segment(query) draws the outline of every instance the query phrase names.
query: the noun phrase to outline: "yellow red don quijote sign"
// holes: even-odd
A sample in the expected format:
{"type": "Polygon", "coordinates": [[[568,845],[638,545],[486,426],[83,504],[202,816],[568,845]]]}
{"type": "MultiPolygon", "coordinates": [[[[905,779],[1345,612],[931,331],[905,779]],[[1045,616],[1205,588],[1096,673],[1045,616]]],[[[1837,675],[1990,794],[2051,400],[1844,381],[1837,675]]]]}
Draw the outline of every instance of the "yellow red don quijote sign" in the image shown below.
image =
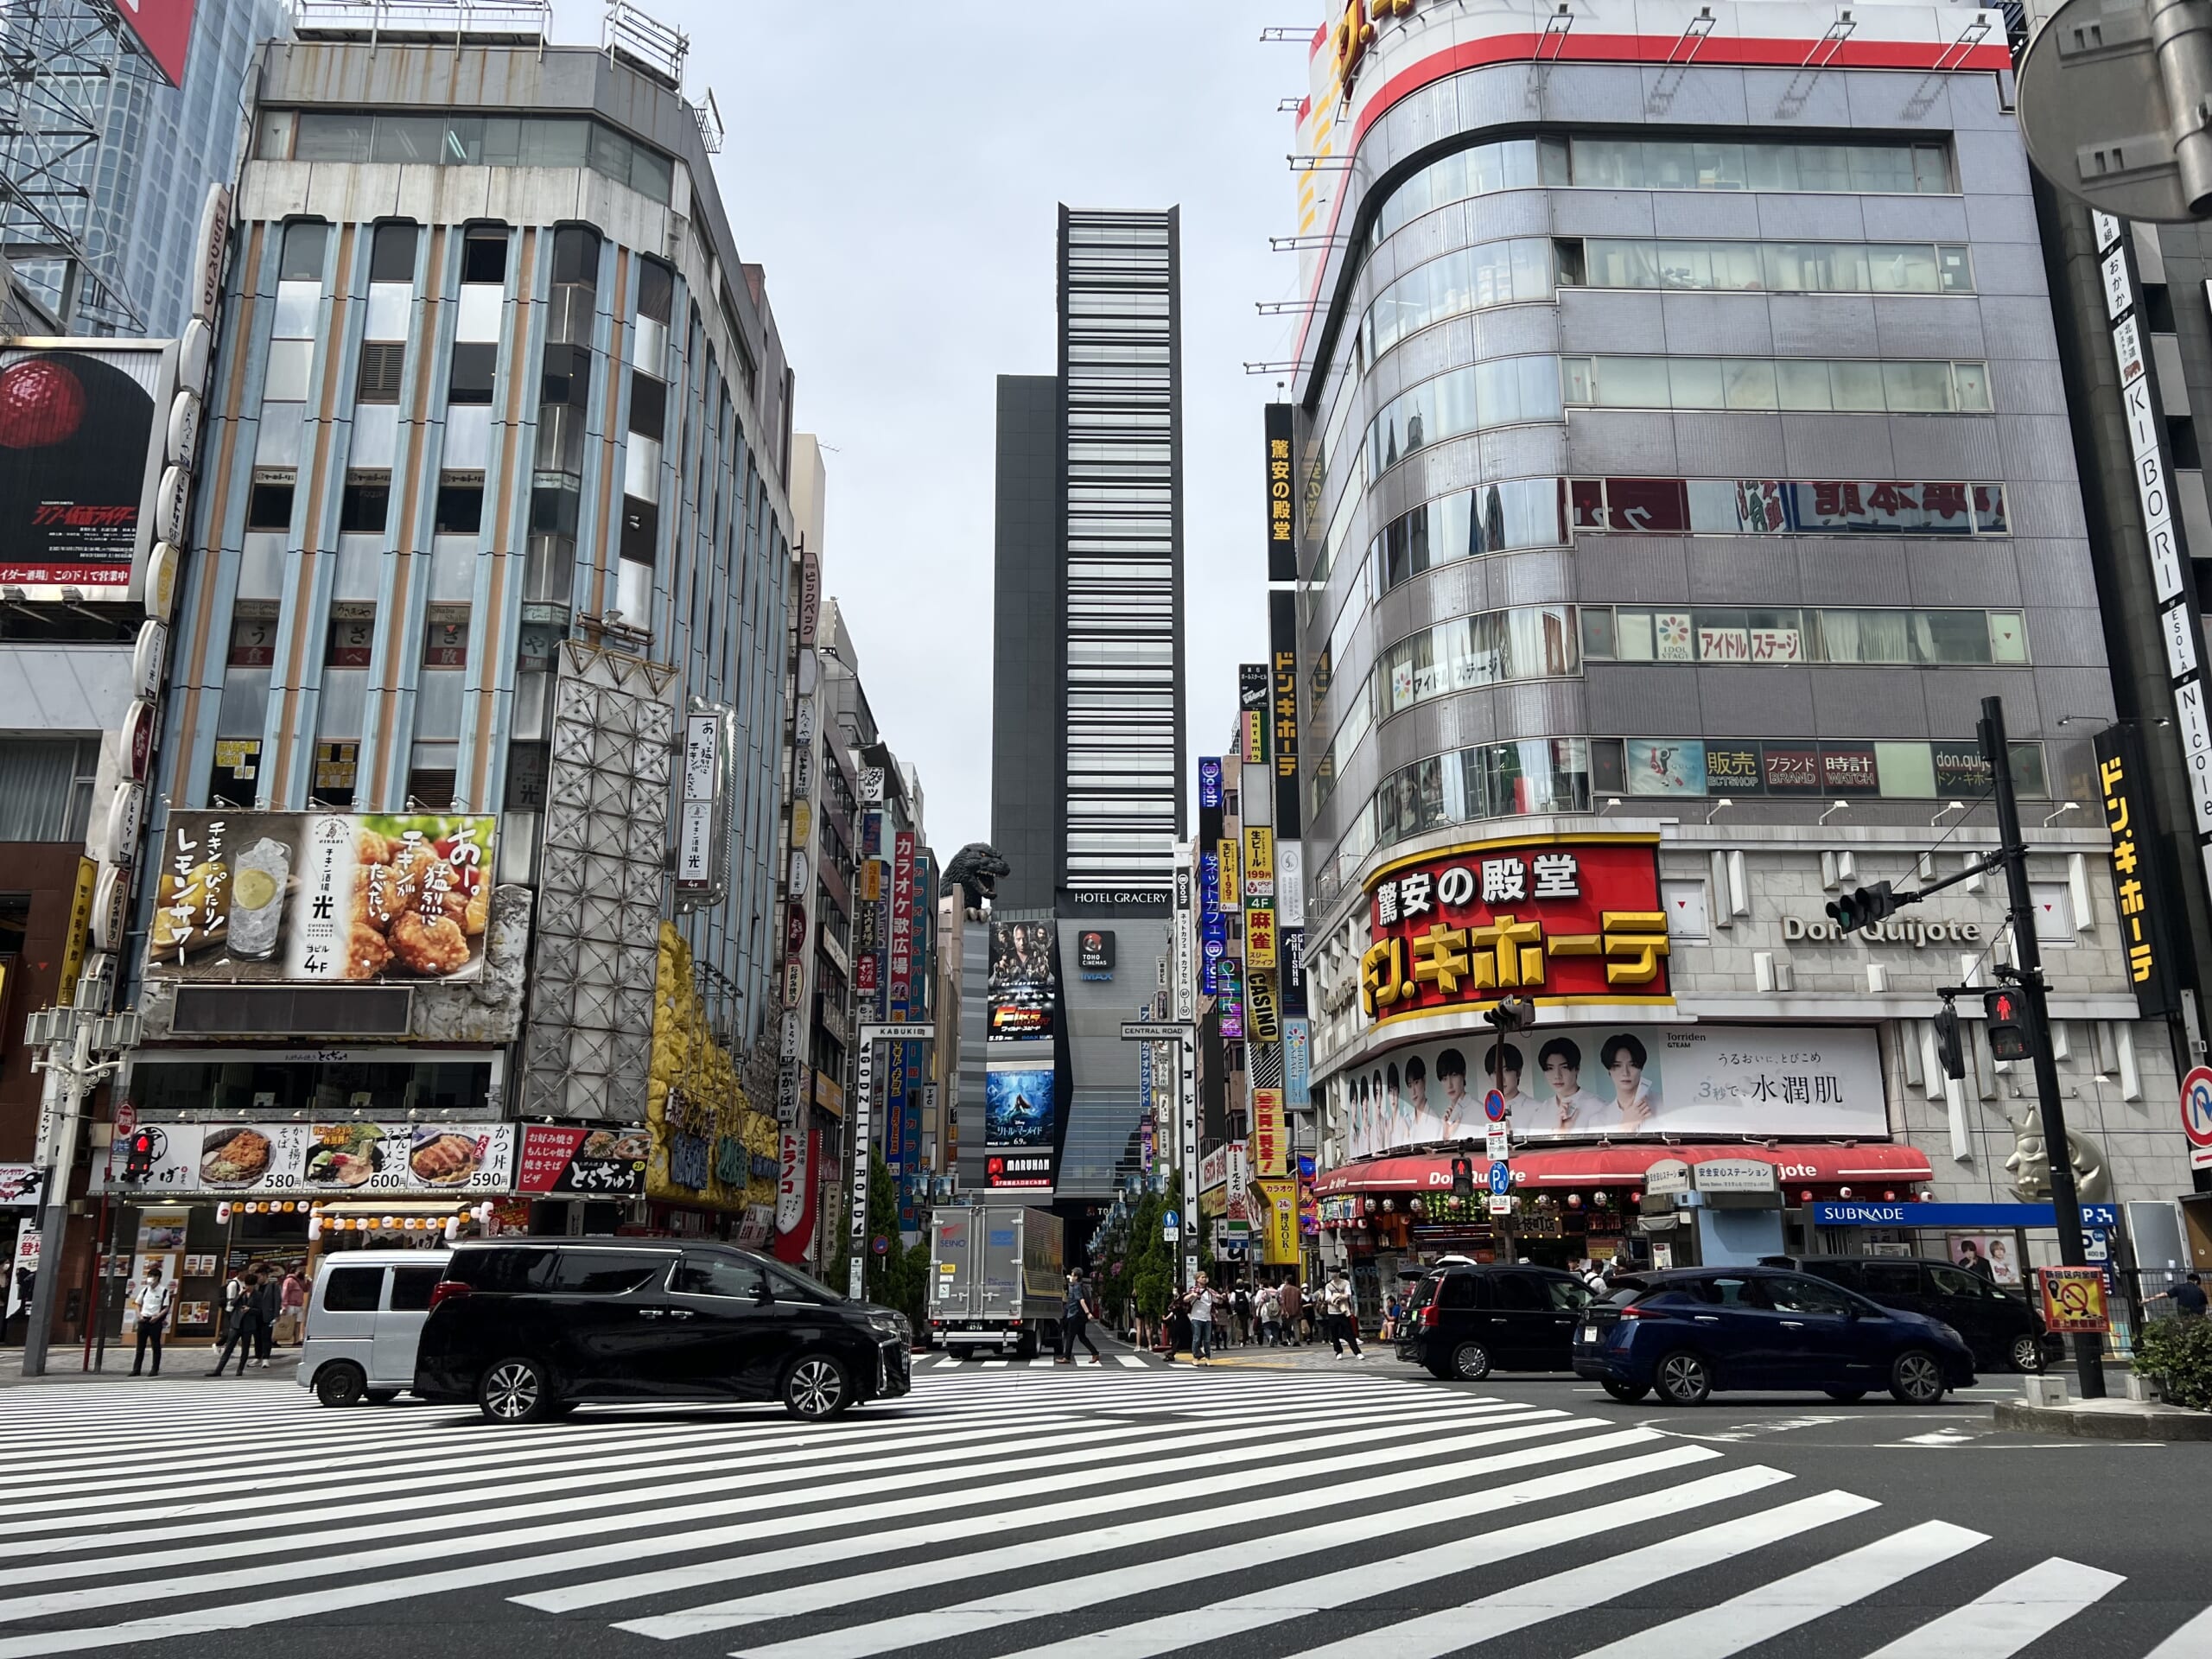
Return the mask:
{"type": "Polygon", "coordinates": [[[661,926],[647,1114],[652,1146],[645,1182],[649,1198],[733,1212],[775,1202],[778,1146],[774,1119],[753,1109],[741,1087],[734,1057],[714,1039],[695,981],[690,947],[671,925],[661,926]]]}
{"type": "Polygon", "coordinates": [[[1382,867],[1369,888],[1372,943],[1362,960],[1362,1007],[1378,1024],[1518,994],[1541,1002],[1669,1003],[1667,920],[1659,898],[1656,836],[1562,837],[1535,841],[1484,843],[1443,850],[1382,867]]]}

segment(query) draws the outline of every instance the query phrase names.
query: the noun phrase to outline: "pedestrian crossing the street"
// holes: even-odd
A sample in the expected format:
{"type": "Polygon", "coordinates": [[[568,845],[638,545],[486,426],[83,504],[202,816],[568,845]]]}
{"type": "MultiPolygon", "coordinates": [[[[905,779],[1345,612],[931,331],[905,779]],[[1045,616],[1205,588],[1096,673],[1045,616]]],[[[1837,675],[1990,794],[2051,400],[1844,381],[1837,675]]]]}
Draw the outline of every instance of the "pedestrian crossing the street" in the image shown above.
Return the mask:
{"type": "MultiPolygon", "coordinates": [[[[218,1652],[207,1638],[254,1635],[372,1653],[380,1616],[434,1617],[452,1642],[696,1659],[853,1659],[914,1653],[1128,1659],[1187,1651],[1352,1659],[1357,1656],[1711,1659],[1787,1651],[1791,1659],[2048,1659],[2126,1591],[2122,1573],[2008,1544],[2001,1519],[1914,1512],[1645,1425],[1582,1414],[1573,1395],[1522,1402],[1377,1374],[1199,1370],[1116,1353],[1102,1368],[962,1362],[918,1364],[915,1392],[813,1426],[768,1408],[590,1407],[552,1425],[496,1428],[467,1412],[410,1405],[326,1412],[299,1391],[258,1382],[27,1387],[0,1393],[0,1656],[218,1652]]],[[[2121,1659],[2204,1659],[2212,1653],[2212,1610],[2162,1611],[2121,1659]]]]}

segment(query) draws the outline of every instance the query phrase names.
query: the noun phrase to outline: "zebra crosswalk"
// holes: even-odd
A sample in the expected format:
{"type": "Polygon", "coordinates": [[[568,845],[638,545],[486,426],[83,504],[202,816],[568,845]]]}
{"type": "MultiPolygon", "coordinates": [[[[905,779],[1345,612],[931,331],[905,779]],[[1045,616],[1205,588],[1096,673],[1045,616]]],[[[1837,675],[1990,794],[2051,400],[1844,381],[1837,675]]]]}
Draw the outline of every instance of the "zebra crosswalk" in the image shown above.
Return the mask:
{"type": "MultiPolygon", "coordinates": [[[[1697,1659],[1786,1649],[1796,1659],[2037,1659],[2063,1650],[2127,1580],[2107,1565],[2043,1555],[1950,1517],[1894,1514],[1882,1501],[1642,1425],[1580,1414],[1573,1395],[1521,1402],[1380,1376],[1164,1369],[1141,1362],[1036,1375],[1033,1365],[923,1364],[912,1395],[812,1426],[765,1408],[613,1407],[532,1427],[493,1427],[469,1413],[410,1405],[334,1413],[266,1382],[24,1387],[0,1397],[0,1656],[215,1651],[195,1639],[264,1631],[293,1641],[370,1643],[394,1609],[563,1649],[689,1659],[858,1659],[927,1649],[1058,1659],[1141,1659],[1188,1650],[1327,1659],[1433,1659],[1471,1651],[1614,1659],[1661,1653],[1697,1659]]],[[[2202,1659],[2212,1653],[2212,1610],[2176,1609],[2121,1659],[2202,1659]]]]}

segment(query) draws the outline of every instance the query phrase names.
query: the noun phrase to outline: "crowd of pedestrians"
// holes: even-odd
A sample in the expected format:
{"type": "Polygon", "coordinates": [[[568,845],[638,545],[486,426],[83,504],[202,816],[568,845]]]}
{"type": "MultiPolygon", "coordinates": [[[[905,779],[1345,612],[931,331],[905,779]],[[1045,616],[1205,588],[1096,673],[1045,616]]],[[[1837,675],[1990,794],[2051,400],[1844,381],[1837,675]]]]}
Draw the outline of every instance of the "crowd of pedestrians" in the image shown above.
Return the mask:
{"type": "MultiPolygon", "coordinates": [[[[1240,1348],[1296,1348],[1329,1343],[1339,1357],[1363,1357],[1355,1293],[1340,1268],[1313,1286],[1301,1285],[1295,1274],[1217,1282],[1202,1271],[1191,1288],[1172,1298],[1165,1315],[1149,1329],[1141,1327],[1130,1334],[1170,1363],[1186,1351],[1196,1364],[1210,1363],[1220,1350],[1240,1348]]],[[[1071,1316],[1064,1314],[1064,1333],[1071,1316]]],[[[1096,1318],[1095,1307],[1085,1318],[1096,1318]]]]}

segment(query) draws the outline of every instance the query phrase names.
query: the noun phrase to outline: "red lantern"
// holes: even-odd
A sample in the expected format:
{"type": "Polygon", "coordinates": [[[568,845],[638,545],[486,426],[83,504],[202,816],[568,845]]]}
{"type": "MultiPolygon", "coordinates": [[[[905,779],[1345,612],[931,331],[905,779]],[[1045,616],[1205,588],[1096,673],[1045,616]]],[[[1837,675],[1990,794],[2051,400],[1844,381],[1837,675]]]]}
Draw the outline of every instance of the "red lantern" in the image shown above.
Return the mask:
{"type": "Polygon", "coordinates": [[[1884,1191],[1883,1198],[1885,1202],[1896,1202],[1897,1193],[1892,1188],[1884,1191]]]}
{"type": "Polygon", "coordinates": [[[1847,1185],[1839,1189],[1840,1197],[1845,1199],[1849,1199],[1853,1196],[1853,1190],[1850,1186],[1847,1185]]]}
{"type": "Polygon", "coordinates": [[[1809,1203],[1813,1201],[1814,1194],[1811,1189],[1801,1189],[1801,1203],[1809,1203]]]}

